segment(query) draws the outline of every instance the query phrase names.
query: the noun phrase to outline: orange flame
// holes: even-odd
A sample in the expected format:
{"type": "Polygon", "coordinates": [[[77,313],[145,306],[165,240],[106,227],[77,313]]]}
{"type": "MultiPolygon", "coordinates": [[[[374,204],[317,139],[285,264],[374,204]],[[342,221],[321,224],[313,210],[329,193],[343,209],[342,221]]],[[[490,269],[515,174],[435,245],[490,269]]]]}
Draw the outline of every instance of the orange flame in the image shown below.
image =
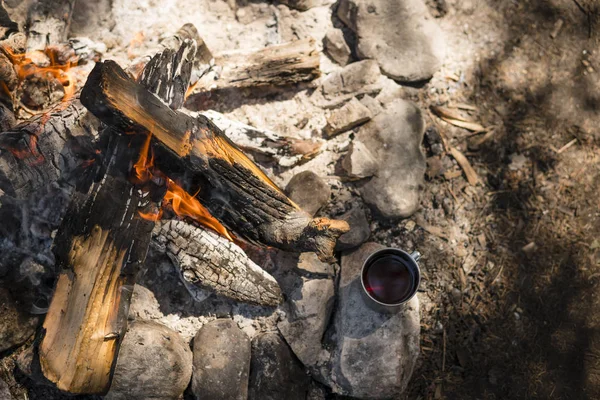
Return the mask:
{"type": "MultiPolygon", "coordinates": [[[[190,218],[202,225],[211,229],[231,241],[235,241],[226,228],[215,218],[210,213],[198,200],[196,197],[189,194],[172,180],[167,177],[167,190],[164,197],[163,206],[168,206],[180,217],[185,217],[190,218]]],[[[150,146],[152,134],[148,133],[145,141],[141,149],[139,158],[133,167],[135,177],[138,182],[148,182],[155,174],[160,174],[160,171],[154,171],[154,156],[150,146]]],[[[153,212],[146,212],[138,211],[139,216],[147,220],[155,221],[160,220],[163,214],[163,210],[161,208],[157,213],[153,212]]]]}
{"type": "MultiPolygon", "coordinates": [[[[63,86],[64,94],[63,99],[64,103],[74,95],[76,88],[76,81],[72,75],[67,71],[76,65],[77,61],[69,61],[65,64],[58,63],[56,54],[58,50],[53,47],[48,47],[43,51],[37,51],[29,53],[20,54],[16,53],[7,46],[0,46],[0,50],[4,52],[12,63],[20,83],[24,81],[28,76],[35,75],[44,76],[44,75],[53,77],[59,81],[63,86]],[[32,59],[37,52],[47,56],[50,61],[50,65],[46,67],[40,67],[36,65],[32,59]]],[[[3,87],[6,91],[8,88],[3,87]]]]}
{"type": "Polygon", "coordinates": [[[188,217],[196,221],[202,225],[211,229],[233,242],[233,239],[227,230],[219,221],[215,219],[205,207],[200,204],[196,197],[192,196],[170,179],[168,181],[168,189],[164,198],[166,202],[170,203],[173,210],[178,216],[188,217]]]}

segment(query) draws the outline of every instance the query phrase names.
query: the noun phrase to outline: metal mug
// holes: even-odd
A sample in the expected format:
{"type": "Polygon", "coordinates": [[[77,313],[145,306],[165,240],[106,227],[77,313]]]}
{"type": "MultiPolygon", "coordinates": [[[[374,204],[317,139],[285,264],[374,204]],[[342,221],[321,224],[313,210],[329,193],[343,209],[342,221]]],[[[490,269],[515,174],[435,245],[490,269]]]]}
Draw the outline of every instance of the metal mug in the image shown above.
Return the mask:
{"type": "Polygon", "coordinates": [[[417,293],[420,282],[420,270],[417,262],[422,255],[417,251],[410,253],[394,248],[385,248],[372,253],[364,262],[360,275],[363,296],[368,306],[379,312],[396,312],[402,309],[403,305],[412,299],[417,293]]]}

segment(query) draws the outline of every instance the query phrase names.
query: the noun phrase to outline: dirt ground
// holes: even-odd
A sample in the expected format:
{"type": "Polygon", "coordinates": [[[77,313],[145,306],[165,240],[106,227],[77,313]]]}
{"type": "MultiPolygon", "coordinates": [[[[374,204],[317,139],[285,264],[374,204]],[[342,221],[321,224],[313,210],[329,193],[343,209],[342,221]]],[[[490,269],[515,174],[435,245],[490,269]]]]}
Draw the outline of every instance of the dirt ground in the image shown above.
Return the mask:
{"type": "Polygon", "coordinates": [[[392,244],[418,248],[424,255],[425,278],[422,287],[422,356],[408,391],[410,399],[600,399],[600,303],[598,299],[600,270],[600,175],[598,129],[600,104],[599,79],[600,4],[593,1],[447,1],[448,13],[438,20],[448,30],[463,26],[463,35],[450,47],[454,53],[464,44],[465,54],[449,54],[444,73],[422,88],[419,100],[424,109],[431,105],[454,105],[465,103],[475,107],[467,113],[493,132],[477,147],[481,134],[470,138],[466,130],[450,126],[429,112],[428,126],[436,128],[449,146],[457,147],[466,154],[481,179],[481,186],[470,187],[463,177],[449,180],[443,176],[428,177],[421,211],[411,219],[427,229],[414,228],[412,223],[379,224],[375,237],[392,244]],[[390,238],[389,229],[397,234],[390,238]]]}

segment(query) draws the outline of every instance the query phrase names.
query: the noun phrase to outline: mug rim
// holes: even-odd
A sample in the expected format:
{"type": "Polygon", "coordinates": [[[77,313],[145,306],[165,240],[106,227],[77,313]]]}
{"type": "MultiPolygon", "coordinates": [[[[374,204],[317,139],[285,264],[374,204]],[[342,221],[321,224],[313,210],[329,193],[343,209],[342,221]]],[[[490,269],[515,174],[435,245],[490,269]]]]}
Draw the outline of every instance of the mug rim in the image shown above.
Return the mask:
{"type": "Polygon", "coordinates": [[[361,286],[363,291],[368,297],[372,301],[382,306],[387,307],[396,307],[406,303],[410,301],[417,294],[420,284],[421,276],[420,267],[417,261],[411,254],[404,250],[398,248],[386,247],[376,251],[372,253],[367,257],[363,263],[360,276],[361,286]],[[407,299],[397,303],[385,303],[378,300],[373,297],[367,290],[365,286],[364,277],[364,272],[368,262],[372,259],[371,258],[381,253],[387,251],[398,252],[407,257],[413,264],[415,268],[417,273],[414,292],[407,299]]]}

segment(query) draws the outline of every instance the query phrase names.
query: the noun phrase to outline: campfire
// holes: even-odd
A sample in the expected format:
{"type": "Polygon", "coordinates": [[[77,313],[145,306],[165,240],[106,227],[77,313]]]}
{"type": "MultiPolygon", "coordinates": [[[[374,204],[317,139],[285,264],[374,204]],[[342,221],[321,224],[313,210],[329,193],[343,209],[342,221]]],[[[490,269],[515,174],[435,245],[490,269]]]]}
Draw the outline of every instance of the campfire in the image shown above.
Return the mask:
{"type": "MultiPolygon", "coordinates": [[[[340,250],[354,249],[369,238],[367,216],[362,208],[318,213],[331,195],[330,187],[310,171],[295,175],[285,190],[277,186],[282,174],[327,152],[349,153],[341,164],[346,182],[367,184],[390,178],[389,173],[377,173],[380,158],[391,165],[399,147],[385,145],[386,152],[369,155],[369,137],[351,143],[350,132],[373,119],[368,96],[380,92],[383,79],[374,60],[361,61],[334,72],[321,82],[322,54],[316,41],[308,36],[255,49],[214,53],[191,22],[172,33],[164,33],[153,46],[145,46],[146,36],[136,33],[118,57],[109,57],[106,45],[84,37],[67,37],[74,2],[41,2],[30,7],[26,25],[9,23],[0,44],[0,220],[0,276],[12,281],[36,313],[43,315],[28,353],[27,376],[36,382],[70,394],[106,395],[120,385],[119,363],[131,359],[127,338],[147,329],[170,341],[161,350],[183,341],[172,329],[146,325],[132,317],[133,295],[139,295],[139,279],[159,268],[154,259],[168,260],[193,298],[201,303],[211,292],[220,300],[254,307],[253,318],[272,318],[253,340],[262,350],[270,348],[297,372],[299,381],[308,382],[301,361],[318,379],[340,393],[351,394],[352,390],[340,387],[332,361],[344,351],[344,338],[352,336],[341,317],[351,312],[358,330],[380,317],[352,298],[356,293],[335,287],[360,269],[352,266],[339,273],[340,250]],[[288,93],[311,92],[311,102],[329,113],[322,138],[314,134],[290,135],[257,128],[209,108],[216,103],[229,101],[239,93],[256,93],[266,97],[288,93]],[[289,257],[295,257],[294,267],[272,275],[269,264],[286,264],[289,257]],[[340,345],[323,345],[335,335],[325,331],[336,329],[340,345]],[[332,310],[338,290],[341,301],[334,318],[332,310]],[[306,337],[318,345],[298,344],[306,329],[306,337]],[[286,341],[272,333],[276,326],[286,341]],[[299,184],[311,185],[315,188],[291,188],[299,184]]],[[[415,339],[418,335],[418,302],[416,298],[389,322],[392,331],[408,332],[394,346],[410,349],[410,356],[402,359],[392,386],[403,388],[416,362],[415,339]]],[[[398,103],[416,146],[407,147],[406,154],[414,154],[417,172],[424,164],[418,145],[423,133],[420,111],[406,102],[398,103]]],[[[411,199],[407,207],[403,198],[396,216],[415,211],[419,175],[389,187],[411,199]]],[[[187,387],[191,372],[178,365],[171,367],[187,387]]],[[[328,46],[332,59],[350,60],[350,53],[339,58],[332,42],[328,46]]],[[[239,327],[218,320],[215,325],[239,331],[239,327]]],[[[300,120],[293,125],[303,129],[309,122],[300,120]]],[[[379,346],[365,342],[364,351],[379,346]]],[[[249,364],[240,374],[248,379],[249,364]]],[[[186,343],[181,352],[191,353],[186,343]]]]}
{"type": "MultiPolygon", "coordinates": [[[[43,51],[23,52],[9,42],[1,45],[6,70],[15,69],[14,79],[5,80],[2,87],[15,108],[37,116],[1,135],[3,164],[10,167],[19,178],[7,182],[18,197],[28,196],[53,180],[68,180],[75,189],[54,240],[54,252],[59,275],[45,321],[39,351],[41,370],[59,389],[73,393],[104,393],[109,389],[111,373],[126,326],[131,290],[143,265],[155,224],[168,214],[174,214],[196,231],[210,230],[195,236],[220,257],[217,263],[235,262],[241,265],[239,280],[248,280],[251,287],[239,289],[237,280],[216,289],[219,293],[244,301],[275,306],[281,299],[280,288],[268,274],[246,269],[245,253],[236,245],[246,243],[294,251],[313,251],[323,260],[332,259],[336,238],[349,229],[346,222],[312,217],[286,196],[256,164],[207,117],[181,111],[186,96],[194,91],[285,83],[310,79],[316,74],[310,60],[296,60],[315,43],[293,43],[241,58],[215,59],[220,68],[219,79],[206,79],[216,68],[197,69],[206,61],[214,62],[193,26],[185,25],[174,40],[145,64],[139,74],[128,72],[113,61],[97,61],[87,77],[76,78],[73,69],[86,60],[67,49],[46,46],[43,51]],[[52,87],[51,91],[43,93],[49,103],[59,103],[47,112],[46,102],[39,102],[37,111],[23,104],[41,86],[52,87]],[[270,53],[278,62],[273,69],[261,70],[270,53]],[[82,124],[83,117],[97,117],[100,123],[82,124]],[[59,156],[67,158],[67,167],[52,162],[59,156]],[[32,175],[46,178],[36,181],[27,178],[32,175]],[[67,120],[68,128],[56,127],[67,120]],[[64,93],[56,99],[55,91],[64,93]]],[[[175,234],[181,225],[159,225],[161,230],[175,234]]],[[[199,282],[209,287],[218,283],[209,280],[199,282]]]]}

